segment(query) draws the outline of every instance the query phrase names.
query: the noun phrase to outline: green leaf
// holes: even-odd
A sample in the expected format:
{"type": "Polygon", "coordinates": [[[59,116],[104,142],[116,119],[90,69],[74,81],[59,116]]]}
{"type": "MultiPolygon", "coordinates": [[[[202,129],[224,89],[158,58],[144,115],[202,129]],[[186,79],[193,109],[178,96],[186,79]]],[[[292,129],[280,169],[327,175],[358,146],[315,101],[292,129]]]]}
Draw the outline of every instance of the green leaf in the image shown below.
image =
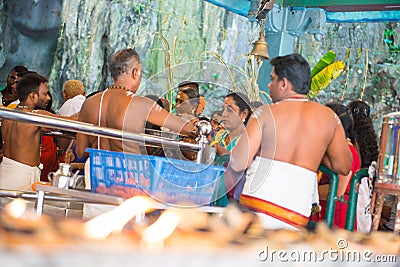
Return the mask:
{"type": "Polygon", "coordinates": [[[344,71],[345,67],[345,65],[343,61],[340,60],[333,63],[326,67],[312,78],[312,81],[310,90],[307,95],[310,99],[311,98],[315,97],[319,92],[325,88],[344,71]]]}
{"type": "Polygon", "coordinates": [[[336,58],[336,53],[331,50],[329,50],[328,53],[323,56],[314,67],[311,72],[311,77],[314,77],[315,75],[326,67],[334,62],[336,58]]]}

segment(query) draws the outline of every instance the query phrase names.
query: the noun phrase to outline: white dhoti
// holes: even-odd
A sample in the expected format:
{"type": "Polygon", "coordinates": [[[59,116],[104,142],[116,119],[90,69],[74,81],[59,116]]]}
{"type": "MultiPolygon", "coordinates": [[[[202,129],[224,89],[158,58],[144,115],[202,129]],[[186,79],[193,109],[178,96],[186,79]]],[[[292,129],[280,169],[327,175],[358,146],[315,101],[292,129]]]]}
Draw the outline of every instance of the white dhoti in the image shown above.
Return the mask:
{"type": "Polygon", "coordinates": [[[307,225],[313,203],[318,203],[317,181],[317,177],[316,173],[304,168],[284,162],[269,159],[260,157],[256,157],[247,170],[246,180],[243,191],[240,197],[240,201],[241,205],[258,213],[264,227],[268,229],[295,229],[307,225]]]}
{"type": "Polygon", "coordinates": [[[3,156],[3,160],[0,164],[0,188],[3,189],[15,190],[28,191],[32,191],[31,186],[36,182],[40,182],[40,174],[41,172],[39,166],[33,167],[8,158],[3,156]]]}

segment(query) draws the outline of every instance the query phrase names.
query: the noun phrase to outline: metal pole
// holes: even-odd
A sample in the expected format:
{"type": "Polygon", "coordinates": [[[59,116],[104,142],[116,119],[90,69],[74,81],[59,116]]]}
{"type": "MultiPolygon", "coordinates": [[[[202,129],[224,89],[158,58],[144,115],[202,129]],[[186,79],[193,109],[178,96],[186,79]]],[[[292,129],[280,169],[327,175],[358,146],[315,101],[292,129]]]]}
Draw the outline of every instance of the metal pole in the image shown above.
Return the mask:
{"type": "Polygon", "coordinates": [[[43,213],[44,205],[45,192],[43,190],[39,190],[38,193],[37,199],[35,203],[36,213],[37,216],[40,217],[41,217],[42,213],[43,213]]]}
{"type": "Polygon", "coordinates": [[[106,137],[106,138],[121,139],[129,141],[144,142],[151,142],[157,144],[169,146],[173,146],[188,150],[199,151],[202,147],[198,144],[194,144],[181,141],[176,141],[144,134],[138,134],[111,128],[97,126],[92,124],[47,116],[39,114],[31,113],[0,107],[0,118],[8,119],[20,122],[31,123],[44,127],[60,129],[60,130],[73,131],[91,135],[106,137]]]}

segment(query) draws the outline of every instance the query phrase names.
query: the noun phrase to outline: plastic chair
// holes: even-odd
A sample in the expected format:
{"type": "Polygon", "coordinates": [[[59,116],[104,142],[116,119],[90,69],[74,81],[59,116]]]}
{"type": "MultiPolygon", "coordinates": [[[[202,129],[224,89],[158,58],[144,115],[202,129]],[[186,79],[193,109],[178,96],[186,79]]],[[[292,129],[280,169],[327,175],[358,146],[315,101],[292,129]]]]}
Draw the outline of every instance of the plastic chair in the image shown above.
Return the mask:
{"type": "Polygon", "coordinates": [[[326,207],[325,220],[326,223],[331,229],[333,222],[335,210],[335,202],[339,201],[343,203],[348,203],[348,206],[346,214],[345,227],[343,228],[350,231],[354,231],[354,223],[356,214],[358,195],[358,185],[363,177],[368,177],[368,168],[363,168],[357,171],[352,178],[350,182],[350,187],[349,198],[346,202],[343,197],[337,198],[337,192],[339,179],[338,175],[330,170],[324,165],[320,165],[319,170],[326,173],[330,176],[330,183],[327,203],[326,207]]]}
{"type": "Polygon", "coordinates": [[[325,221],[328,226],[328,227],[332,228],[333,221],[334,217],[335,207],[335,202],[337,199],[337,194],[339,178],[338,174],[335,173],[323,165],[320,165],[318,169],[320,171],[328,174],[330,178],[328,196],[326,204],[326,206],[325,221]]]}
{"type": "Polygon", "coordinates": [[[348,203],[348,207],[346,215],[345,229],[351,231],[355,230],[354,229],[354,222],[356,214],[358,197],[358,185],[363,177],[369,177],[368,170],[368,168],[362,168],[356,172],[352,178],[350,186],[350,189],[348,203]]]}

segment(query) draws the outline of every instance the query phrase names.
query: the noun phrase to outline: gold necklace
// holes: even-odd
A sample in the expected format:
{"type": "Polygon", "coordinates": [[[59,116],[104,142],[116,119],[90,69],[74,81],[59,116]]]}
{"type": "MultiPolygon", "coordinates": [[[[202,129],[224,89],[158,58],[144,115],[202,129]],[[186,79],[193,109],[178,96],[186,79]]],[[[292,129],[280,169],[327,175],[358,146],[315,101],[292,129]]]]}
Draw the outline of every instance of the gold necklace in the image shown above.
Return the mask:
{"type": "Polygon", "coordinates": [[[123,86],[117,86],[113,85],[108,87],[110,89],[123,89],[125,91],[131,91],[129,89],[123,86]]]}

